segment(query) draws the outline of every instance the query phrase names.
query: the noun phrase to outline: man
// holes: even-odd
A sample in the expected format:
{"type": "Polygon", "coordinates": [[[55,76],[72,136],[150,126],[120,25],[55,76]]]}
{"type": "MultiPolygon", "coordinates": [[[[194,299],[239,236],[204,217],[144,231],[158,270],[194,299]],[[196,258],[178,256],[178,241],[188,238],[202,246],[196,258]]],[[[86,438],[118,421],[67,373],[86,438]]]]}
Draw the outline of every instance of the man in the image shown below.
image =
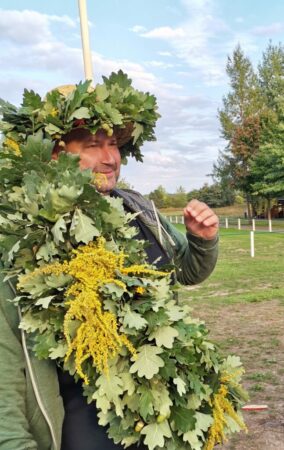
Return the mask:
{"type": "MultiPolygon", "coordinates": [[[[113,195],[122,197],[124,201],[124,206],[127,211],[142,211],[142,216],[131,223],[139,230],[137,238],[149,241],[151,245],[145,249],[150,263],[158,259],[157,265],[161,266],[170,262],[172,254],[169,255],[165,247],[158,241],[145,224],[145,210],[153,210],[153,205],[149,204],[136,192],[118,190],[114,189],[120,173],[121,158],[119,147],[119,137],[113,135],[109,137],[104,130],[100,130],[94,135],[84,128],[79,128],[73,130],[64,137],[61,145],[56,145],[53,156],[56,160],[59,151],[64,151],[81,156],[79,162],[81,170],[92,168],[93,174],[100,174],[97,189],[104,195],[113,195]]],[[[174,227],[162,218],[158,220],[170,236],[166,237],[175,248],[173,253],[177,268],[177,278],[185,284],[193,284],[201,281],[209,275],[214,268],[217,254],[216,249],[218,225],[218,219],[214,212],[205,204],[193,199],[184,209],[184,220],[187,231],[188,242],[174,227]]],[[[62,438],[62,450],[98,450],[103,448],[107,450],[123,449],[121,445],[116,445],[108,438],[104,429],[97,424],[96,416],[97,412],[94,404],[88,405],[82,395],[80,384],[76,384],[69,374],[58,371],[60,389],[64,404],[65,410],[62,438]]],[[[133,450],[138,447],[134,445],[129,449],[133,450]]],[[[139,446],[141,450],[146,448],[139,446]]]]}
{"type": "MultiPolygon", "coordinates": [[[[101,126],[95,134],[89,131],[94,122],[94,113],[97,121],[102,117],[104,121],[106,113],[102,113],[106,96],[106,90],[88,94],[80,85],[77,89],[81,99],[81,104],[76,100],[76,111],[70,111],[70,99],[66,102],[62,100],[62,108],[58,113],[60,94],[53,95],[40,105],[36,97],[32,122],[25,118],[26,136],[33,133],[34,122],[38,120],[36,127],[44,129],[45,133],[58,132],[59,127],[54,131],[54,115],[57,114],[56,125],[70,127],[71,120],[79,109],[85,113],[87,108],[91,109],[80,127],[77,122],[71,131],[63,134],[54,149],[53,158],[56,159],[59,152],[64,151],[79,155],[81,169],[91,168],[94,174],[100,174],[97,188],[102,194],[121,197],[126,211],[141,213],[130,224],[137,227],[137,238],[150,242],[146,249],[149,264],[155,261],[158,268],[172,262],[175,266],[177,279],[184,284],[196,284],[208,277],[214,268],[217,257],[217,243],[218,219],[212,210],[205,204],[196,200],[191,201],[184,209],[184,219],[187,232],[186,237],[157,212],[153,204],[134,191],[115,189],[120,172],[121,156],[132,154],[139,159],[140,155],[139,150],[142,140],[135,146],[130,129],[127,140],[114,127],[115,132],[112,136],[101,126]],[[128,139],[131,145],[125,148],[128,139]],[[99,109],[97,102],[102,98],[99,109]],[[27,129],[30,122],[31,130],[27,129]]],[[[121,445],[116,445],[107,436],[105,429],[97,424],[95,404],[88,405],[83,397],[80,382],[76,384],[71,376],[56,369],[55,363],[50,360],[38,360],[27,346],[24,332],[19,330],[19,318],[16,308],[5,300],[16,295],[11,284],[2,282],[0,292],[0,318],[1,370],[0,403],[1,420],[0,433],[0,450],[109,450],[122,449],[121,445]]],[[[131,98],[125,97],[124,112],[127,121],[132,109],[126,110],[127,102],[133,102],[133,95],[137,95],[136,106],[139,100],[147,113],[144,124],[145,140],[152,140],[152,132],[149,126],[149,109],[154,104],[153,99],[131,90],[131,98]]],[[[17,112],[14,108],[7,115],[6,123],[14,116],[9,129],[14,133],[10,136],[23,139],[23,116],[28,109],[17,112]]],[[[116,95],[111,104],[117,101],[118,105],[122,104],[121,97],[130,93],[122,82],[120,96],[106,82],[105,86],[116,95]]],[[[120,74],[110,79],[118,90],[120,80],[125,78],[120,74]]],[[[138,448],[134,445],[130,449],[138,448]]],[[[28,97],[29,107],[31,101],[28,97]]],[[[153,115],[155,121],[157,116],[153,115]]]]}

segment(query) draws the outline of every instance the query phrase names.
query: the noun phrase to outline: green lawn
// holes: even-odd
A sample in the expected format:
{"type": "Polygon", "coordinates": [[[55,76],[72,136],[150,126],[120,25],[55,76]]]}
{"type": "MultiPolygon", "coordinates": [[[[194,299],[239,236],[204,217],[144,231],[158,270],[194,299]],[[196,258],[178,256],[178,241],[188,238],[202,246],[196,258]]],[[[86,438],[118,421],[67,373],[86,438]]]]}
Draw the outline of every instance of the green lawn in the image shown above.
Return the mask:
{"type": "MultiPolygon", "coordinates": [[[[250,231],[241,231],[220,229],[220,256],[215,270],[209,279],[199,285],[183,287],[182,295],[192,304],[192,315],[204,320],[210,332],[211,339],[218,344],[224,355],[233,354],[240,356],[245,368],[244,387],[248,390],[251,404],[267,404],[267,410],[260,412],[244,412],[244,418],[249,430],[248,434],[238,432],[227,444],[217,447],[223,450],[268,450],[283,449],[284,359],[284,341],[283,337],[284,319],[284,233],[255,232],[255,258],[250,257],[250,231]]],[[[184,226],[178,225],[179,230],[184,231],[184,226]]]]}
{"type": "MultiPolygon", "coordinates": [[[[279,233],[255,232],[255,257],[251,259],[250,252],[250,233],[247,231],[240,231],[232,229],[220,229],[220,247],[218,263],[213,273],[208,280],[204,282],[195,289],[187,291],[186,295],[191,297],[192,302],[198,301],[206,302],[210,300],[212,306],[217,303],[223,303],[227,304],[235,302],[257,302],[274,299],[284,300],[284,234],[279,233]]],[[[176,225],[180,231],[184,231],[183,225],[176,225]]]]}

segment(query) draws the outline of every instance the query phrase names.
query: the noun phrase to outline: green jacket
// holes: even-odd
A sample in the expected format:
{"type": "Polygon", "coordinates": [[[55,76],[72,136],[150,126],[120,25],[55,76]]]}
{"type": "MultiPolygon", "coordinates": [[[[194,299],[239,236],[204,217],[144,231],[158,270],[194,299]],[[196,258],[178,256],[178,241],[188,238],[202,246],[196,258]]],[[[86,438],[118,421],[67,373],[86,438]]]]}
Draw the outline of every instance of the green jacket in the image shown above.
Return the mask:
{"type": "MultiPolygon", "coordinates": [[[[6,299],[13,299],[15,294],[13,284],[4,281],[0,276],[0,371],[1,375],[0,390],[0,450],[60,450],[61,442],[61,433],[64,415],[64,411],[62,399],[59,393],[59,387],[55,363],[50,360],[37,360],[32,353],[28,335],[19,329],[19,313],[13,304],[6,299]]],[[[117,191],[123,198],[125,203],[132,211],[140,211],[139,219],[143,221],[163,246],[176,265],[177,269],[177,279],[184,284],[196,284],[208,277],[214,268],[217,258],[217,239],[207,241],[188,234],[187,238],[176,230],[166,219],[159,215],[153,205],[135,191],[117,191]]]]}

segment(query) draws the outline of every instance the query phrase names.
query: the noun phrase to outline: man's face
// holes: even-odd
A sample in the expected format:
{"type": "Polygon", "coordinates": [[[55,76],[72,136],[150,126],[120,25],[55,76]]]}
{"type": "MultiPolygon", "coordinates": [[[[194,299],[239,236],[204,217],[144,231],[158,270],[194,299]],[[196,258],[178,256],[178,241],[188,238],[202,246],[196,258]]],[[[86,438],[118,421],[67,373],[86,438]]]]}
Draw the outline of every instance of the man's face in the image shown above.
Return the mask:
{"type": "Polygon", "coordinates": [[[98,191],[104,194],[108,194],[115,186],[120,172],[121,158],[117,143],[115,136],[108,137],[106,133],[102,130],[93,135],[85,129],[81,136],[72,138],[66,140],[66,145],[64,149],[66,151],[80,156],[80,168],[83,169],[91,168],[94,174],[104,174],[99,179],[97,187],[98,191]]]}

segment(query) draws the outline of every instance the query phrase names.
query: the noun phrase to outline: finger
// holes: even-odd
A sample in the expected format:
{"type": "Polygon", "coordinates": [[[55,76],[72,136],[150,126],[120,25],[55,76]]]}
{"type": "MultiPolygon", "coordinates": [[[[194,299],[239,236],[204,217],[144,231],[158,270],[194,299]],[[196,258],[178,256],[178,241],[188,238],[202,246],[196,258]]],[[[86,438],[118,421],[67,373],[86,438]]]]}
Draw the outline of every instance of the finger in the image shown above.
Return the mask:
{"type": "Polygon", "coordinates": [[[210,217],[203,221],[203,225],[205,225],[207,227],[213,226],[217,228],[218,228],[219,224],[219,220],[218,218],[214,213],[214,215],[210,217]]]}
{"type": "Polygon", "coordinates": [[[189,202],[184,211],[186,215],[192,215],[190,216],[195,217],[197,216],[205,210],[210,209],[205,203],[197,201],[198,200],[191,200],[193,201],[189,202]]]}
{"type": "Polygon", "coordinates": [[[215,213],[210,209],[208,208],[204,210],[199,214],[195,217],[195,219],[198,223],[202,223],[207,219],[210,217],[215,215],[215,213]]]}

